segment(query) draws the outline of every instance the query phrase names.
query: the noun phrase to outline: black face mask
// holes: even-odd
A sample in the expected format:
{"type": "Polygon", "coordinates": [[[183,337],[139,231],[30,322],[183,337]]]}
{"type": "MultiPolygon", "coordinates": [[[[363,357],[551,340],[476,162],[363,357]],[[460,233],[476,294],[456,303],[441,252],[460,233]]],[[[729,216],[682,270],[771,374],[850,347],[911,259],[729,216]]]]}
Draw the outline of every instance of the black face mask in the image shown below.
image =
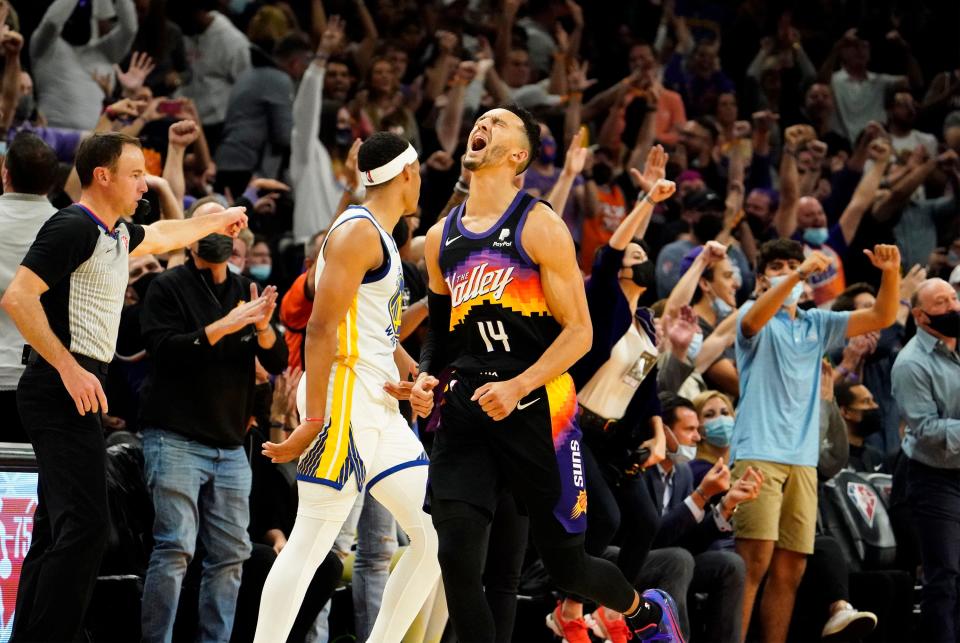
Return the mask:
{"type": "Polygon", "coordinates": [[[632,272],[632,281],[638,286],[650,289],[655,283],[655,271],[654,264],[649,259],[643,262],[635,264],[631,266],[632,272]]]}
{"type": "Polygon", "coordinates": [[[814,300],[810,300],[808,301],[802,302],[798,304],[798,308],[805,311],[810,310],[816,308],[816,304],[814,300]]]}
{"type": "Polygon", "coordinates": [[[960,338],[960,312],[956,311],[951,311],[938,315],[933,315],[927,314],[929,321],[928,326],[937,332],[949,338],[955,339],[960,338]]]}
{"type": "Polygon", "coordinates": [[[348,127],[349,128],[337,128],[335,137],[336,145],[344,147],[350,147],[353,140],[353,134],[352,129],[348,127]]]}
{"type": "Polygon", "coordinates": [[[30,120],[35,113],[36,107],[34,96],[30,94],[24,94],[19,100],[16,106],[14,120],[19,123],[30,120]]]}
{"type": "Polygon", "coordinates": [[[607,185],[611,180],[613,175],[613,171],[612,167],[604,163],[596,163],[593,168],[592,172],[594,180],[598,185],[607,185]]]}
{"type": "Polygon", "coordinates": [[[760,242],[766,239],[769,230],[769,226],[765,224],[762,220],[757,217],[748,215],[746,218],[749,226],[756,240],[760,242]]]}
{"type": "Polygon", "coordinates": [[[861,411],[861,420],[856,426],[856,433],[863,438],[878,432],[882,429],[882,421],[879,408],[861,411]]]}
{"type": "Polygon", "coordinates": [[[230,258],[233,248],[233,239],[228,236],[215,233],[211,233],[198,241],[197,254],[203,260],[210,263],[224,263],[230,258]]]}
{"type": "Polygon", "coordinates": [[[719,235],[723,228],[723,222],[722,215],[718,215],[713,213],[703,213],[697,222],[693,224],[693,233],[702,244],[715,239],[719,235]]]}

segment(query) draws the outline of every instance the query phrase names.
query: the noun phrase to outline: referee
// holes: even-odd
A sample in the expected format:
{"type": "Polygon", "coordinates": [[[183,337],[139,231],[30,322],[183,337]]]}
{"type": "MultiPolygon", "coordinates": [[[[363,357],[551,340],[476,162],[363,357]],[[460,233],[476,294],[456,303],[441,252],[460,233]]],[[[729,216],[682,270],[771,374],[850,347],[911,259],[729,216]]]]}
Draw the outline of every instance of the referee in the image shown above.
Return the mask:
{"type": "Polygon", "coordinates": [[[138,140],[121,133],[97,134],[80,144],[75,163],[83,191],[79,202],[57,212],[44,224],[0,302],[30,346],[26,368],[18,387],[18,405],[25,429],[33,445],[39,470],[38,498],[31,547],[23,562],[12,637],[13,641],[73,641],[79,637],[109,531],[105,470],[105,447],[99,414],[108,410],[102,384],[114,352],[128,275],[128,257],[180,249],[212,232],[235,236],[248,220],[242,208],[233,208],[214,215],[181,221],[161,221],[147,227],[125,222],[146,190],[144,157],[138,140]]]}

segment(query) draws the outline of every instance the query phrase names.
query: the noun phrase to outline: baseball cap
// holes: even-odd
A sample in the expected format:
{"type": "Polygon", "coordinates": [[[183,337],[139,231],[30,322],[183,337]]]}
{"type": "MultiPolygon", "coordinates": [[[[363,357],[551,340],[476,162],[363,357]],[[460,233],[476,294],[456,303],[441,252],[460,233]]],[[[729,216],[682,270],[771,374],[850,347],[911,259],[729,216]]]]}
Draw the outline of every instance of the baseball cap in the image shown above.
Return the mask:
{"type": "Polygon", "coordinates": [[[682,205],[684,210],[722,212],[724,208],[723,200],[715,192],[705,189],[689,193],[684,197],[682,205]]]}

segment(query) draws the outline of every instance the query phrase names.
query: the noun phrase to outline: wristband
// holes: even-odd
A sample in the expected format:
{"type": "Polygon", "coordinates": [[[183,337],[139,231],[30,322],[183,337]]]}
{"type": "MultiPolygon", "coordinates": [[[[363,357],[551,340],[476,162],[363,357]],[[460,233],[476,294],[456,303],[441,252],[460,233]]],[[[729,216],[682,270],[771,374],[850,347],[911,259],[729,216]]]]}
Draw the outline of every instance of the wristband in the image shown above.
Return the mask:
{"type": "Polygon", "coordinates": [[[655,207],[658,205],[658,202],[654,201],[649,194],[644,196],[643,200],[655,207]]]}
{"type": "Polygon", "coordinates": [[[800,281],[806,281],[809,275],[805,272],[799,269],[799,268],[794,272],[800,277],[800,281]]]}
{"type": "Polygon", "coordinates": [[[697,494],[706,502],[708,501],[708,498],[704,493],[699,486],[693,491],[697,494]]]}
{"type": "Polygon", "coordinates": [[[302,422],[307,423],[322,423],[325,421],[321,418],[308,417],[304,418],[303,418],[302,422]]]}
{"type": "Polygon", "coordinates": [[[900,305],[905,307],[909,309],[912,309],[912,305],[909,301],[905,299],[901,299],[899,303],[900,303],[900,305]]]}
{"type": "Polygon", "coordinates": [[[454,187],[455,192],[465,195],[469,195],[469,187],[462,179],[458,179],[454,187]]]}

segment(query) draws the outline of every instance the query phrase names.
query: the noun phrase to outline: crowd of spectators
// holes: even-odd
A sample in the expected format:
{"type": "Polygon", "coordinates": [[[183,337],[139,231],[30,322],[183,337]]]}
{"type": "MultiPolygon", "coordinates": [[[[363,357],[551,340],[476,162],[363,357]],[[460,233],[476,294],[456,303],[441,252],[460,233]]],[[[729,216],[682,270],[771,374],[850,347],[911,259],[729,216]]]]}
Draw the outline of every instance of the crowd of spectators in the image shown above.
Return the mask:
{"type": "MultiPolygon", "coordinates": [[[[295,392],[303,367],[304,334],[313,304],[316,259],[332,219],[365,194],[356,167],[359,142],[378,130],[407,137],[421,157],[420,207],[392,232],[404,262],[403,345],[416,358],[427,319],[423,234],[470,194],[470,173],[460,163],[474,119],[491,107],[512,103],[531,111],[541,123],[539,154],[521,177],[522,189],[551,203],[576,242],[594,325],[594,347],[576,368],[591,506],[587,546],[616,557],[642,587],[662,587],[676,597],[684,630],[694,642],[841,636],[871,640],[954,640],[960,632],[960,423],[956,312],[960,277],[960,53],[954,45],[960,9],[950,3],[627,0],[615,3],[562,0],[58,0],[47,3],[0,3],[0,150],[2,156],[0,288],[5,290],[43,223],[82,192],[74,162],[79,146],[95,133],[120,132],[140,139],[146,161],[148,192],[129,222],[143,224],[202,216],[237,204],[246,207],[250,230],[161,255],[132,258],[116,351],[107,379],[103,429],[119,442],[142,443],[145,477],[156,511],[133,572],[146,577],[143,640],[170,640],[187,566],[202,564],[198,626],[249,640],[258,591],[246,591],[285,544],[297,507],[291,469],[264,461],[259,445],[297,427],[295,392]],[[218,450],[243,444],[247,453],[224,463],[218,450]],[[922,585],[920,620],[913,621],[913,585],[922,585]],[[165,464],[171,444],[180,449],[179,470],[165,464]]],[[[360,504],[315,580],[320,598],[357,542],[354,603],[358,635],[370,631],[397,540],[396,524],[372,498],[360,504]]],[[[0,440],[28,442],[15,402],[24,341],[7,315],[0,312],[0,440]]],[[[574,597],[563,597],[562,612],[570,643],[586,642],[592,621],[574,597]]],[[[325,641],[323,599],[305,602],[295,634],[325,641]]],[[[433,426],[420,420],[419,433],[429,451],[433,426]]]]}

